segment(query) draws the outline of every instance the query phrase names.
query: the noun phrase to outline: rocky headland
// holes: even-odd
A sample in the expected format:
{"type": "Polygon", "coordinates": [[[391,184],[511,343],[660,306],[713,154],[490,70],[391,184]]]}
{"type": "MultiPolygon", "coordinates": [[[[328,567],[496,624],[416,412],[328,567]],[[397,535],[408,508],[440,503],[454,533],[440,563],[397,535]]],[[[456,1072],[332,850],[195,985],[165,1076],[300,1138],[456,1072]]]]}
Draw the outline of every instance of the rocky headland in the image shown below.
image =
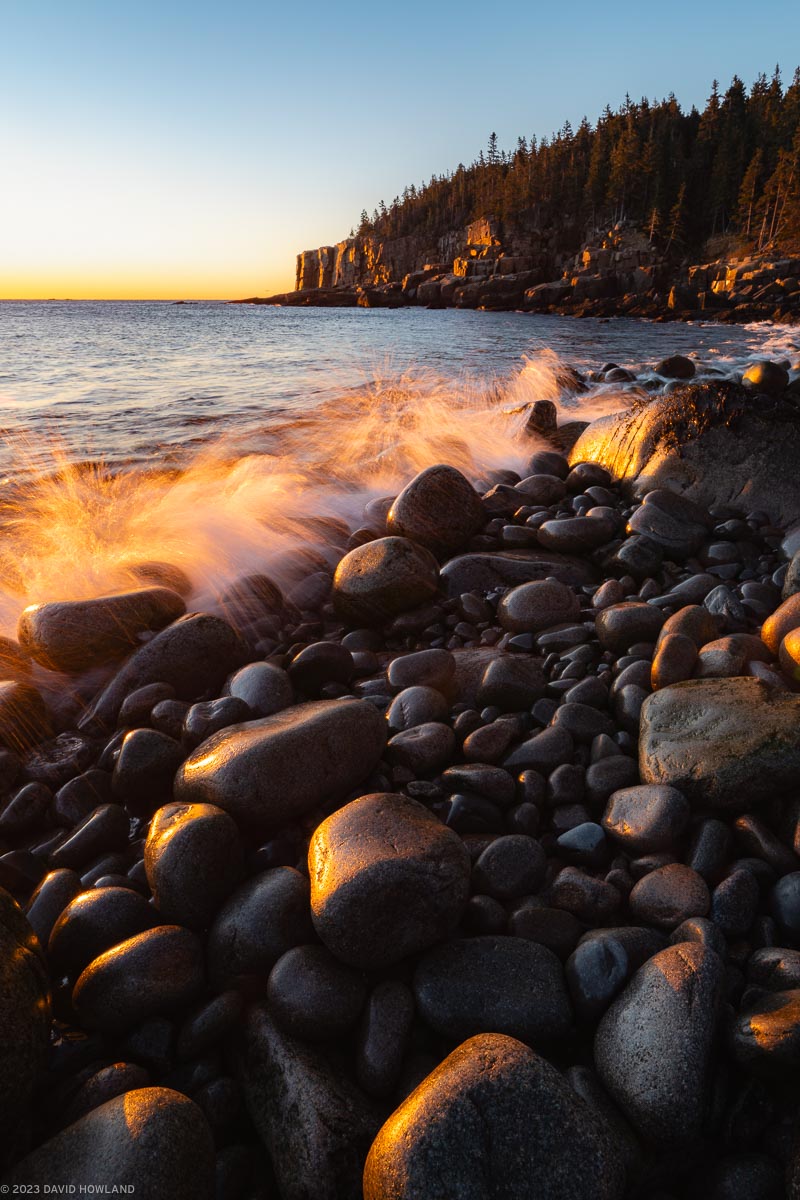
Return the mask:
{"type": "Polygon", "coordinates": [[[432,241],[416,236],[385,240],[367,234],[297,255],[296,291],[264,298],[252,297],[242,303],[332,307],[397,307],[458,308],[603,317],[622,316],[667,320],[710,320],[741,323],[768,319],[789,324],[800,320],[800,254],[774,252],[716,256],[713,261],[679,260],[655,246],[645,234],[626,222],[595,234],[575,253],[559,249],[559,237],[518,221],[505,223],[488,217],[432,241]]]}
{"type": "Polygon", "coordinates": [[[740,377],[722,379],[677,355],[656,365],[656,390],[621,363],[597,371],[630,384],[633,406],[599,422],[560,425],[550,400],[530,405],[528,465],[471,480],[445,462],[421,470],[399,493],[369,502],[356,528],[326,518],[315,571],[286,594],[266,575],[243,576],[213,611],[191,612],[192,580],[170,563],[140,563],[132,590],[74,603],[53,595],[22,613],[17,636],[0,644],[0,1184],[14,1194],[99,1184],[151,1200],[431,1200],[442,1195],[480,1200],[750,1199],[800,1195],[800,600],[800,361],[755,363],[740,377]]]}

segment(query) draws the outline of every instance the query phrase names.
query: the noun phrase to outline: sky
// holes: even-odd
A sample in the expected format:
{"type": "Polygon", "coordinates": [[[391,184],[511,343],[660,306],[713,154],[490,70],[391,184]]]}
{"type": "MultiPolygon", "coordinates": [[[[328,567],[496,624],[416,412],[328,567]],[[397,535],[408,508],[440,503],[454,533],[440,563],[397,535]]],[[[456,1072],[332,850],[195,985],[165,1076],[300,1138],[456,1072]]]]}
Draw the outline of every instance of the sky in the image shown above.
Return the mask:
{"type": "Polygon", "coordinates": [[[715,76],[725,86],[735,72],[749,85],[760,70],[770,74],[778,61],[787,80],[800,59],[800,5],[781,0],[702,0],[652,3],[517,0],[492,4],[445,0],[357,3],[352,0],[225,0],[0,0],[0,298],[236,298],[293,289],[296,253],[346,237],[361,213],[402,192],[404,186],[474,159],[494,129],[502,146],[512,148],[519,134],[540,136],[631,97],[660,98],[673,90],[684,107],[704,104],[715,76]]]}

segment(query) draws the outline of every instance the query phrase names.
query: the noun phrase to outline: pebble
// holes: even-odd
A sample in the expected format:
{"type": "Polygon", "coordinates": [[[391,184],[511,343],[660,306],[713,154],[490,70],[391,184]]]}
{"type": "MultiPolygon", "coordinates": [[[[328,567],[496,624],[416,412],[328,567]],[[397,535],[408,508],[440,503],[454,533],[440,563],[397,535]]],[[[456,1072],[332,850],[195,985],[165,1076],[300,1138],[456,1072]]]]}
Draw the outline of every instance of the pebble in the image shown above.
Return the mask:
{"type": "Polygon", "coordinates": [[[370,993],[362,1016],[358,1038],[356,1069],[359,1084],[368,1095],[379,1098],[387,1097],[393,1090],[399,1079],[408,1047],[414,1015],[414,998],[411,989],[400,980],[386,980],[376,984],[370,993]]]}
{"type": "Polygon", "coordinates": [[[225,685],[225,695],[241,702],[247,709],[238,709],[245,714],[237,718],[237,723],[253,718],[270,716],[289,707],[293,701],[292,681],[286,671],[270,663],[251,663],[234,673],[225,685]]]}
{"type": "Polygon", "coordinates": [[[473,868],[472,881],[474,889],[501,901],[507,901],[537,892],[543,883],[546,866],[545,854],[540,845],[534,838],[521,835],[507,835],[496,839],[480,854],[473,868]]]}
{"type": "Polygon", "coordinates": [[[514,633],[540,631],[558,624],[576,620],[580,614],[580,606],[577,597],[571,588],[555,579],[547,579],[539,581],[525,583],[513,588],[504,595],[498,607],[498,620],[503,628],[514,633]]]}

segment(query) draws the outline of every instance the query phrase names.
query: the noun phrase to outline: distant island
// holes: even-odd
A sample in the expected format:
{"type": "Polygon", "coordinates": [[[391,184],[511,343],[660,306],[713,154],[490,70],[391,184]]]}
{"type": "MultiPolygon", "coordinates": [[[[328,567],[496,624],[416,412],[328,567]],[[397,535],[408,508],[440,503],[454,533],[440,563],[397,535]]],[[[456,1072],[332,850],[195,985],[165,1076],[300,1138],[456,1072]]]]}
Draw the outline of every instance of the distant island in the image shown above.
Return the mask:
{"type": "Polygon", "coordinates": [[[785,88],[777,67],[771,78],[761,73],[749,89],[736,75],[723,93],[715,81],[703,112],[682,110],[674,94],[656,103],[626,99],[615,112],[608,106],[593,126],[585,117],[575,131],[568,121],[550,138],[520,137],[513,151],[501,150],[494,132],[476,160],[418,186],[410,185],[387,206],[384,202],[342,241],[298,254],[295,291],[240,302],[291,305],[508,309],[600,316],[628,315],[666,319],[710,318],[737,322],[766,318],[789,322],[800,320],[800,67],[785,88]]]}

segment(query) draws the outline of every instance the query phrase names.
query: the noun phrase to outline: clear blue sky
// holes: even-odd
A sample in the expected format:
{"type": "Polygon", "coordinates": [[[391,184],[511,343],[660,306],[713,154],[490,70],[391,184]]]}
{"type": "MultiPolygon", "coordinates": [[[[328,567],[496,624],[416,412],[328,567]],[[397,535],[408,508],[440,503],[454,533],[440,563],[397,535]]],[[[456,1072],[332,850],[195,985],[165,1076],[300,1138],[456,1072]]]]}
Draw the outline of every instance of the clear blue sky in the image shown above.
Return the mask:
{"type": "Polygon", "coordinates": [[[749,85],[760,69],[770,73],[779,60],[787,79],[800,59],[800,5],[781,0],[651,3],[523,2],[492,4],[445,0],[391,4],[178,0],[4,0],[0,34],[0,295],[238,296],[292,287],[295,252],[345,237],[361,212],[401,192],[404,185],[474,158],[492,129],[509,148],[520,133],[542,135],[630,96],[658,98],[673,90],[685,107],[704,102],[714,76],[725,86],[735,72],[749,85]]]}

